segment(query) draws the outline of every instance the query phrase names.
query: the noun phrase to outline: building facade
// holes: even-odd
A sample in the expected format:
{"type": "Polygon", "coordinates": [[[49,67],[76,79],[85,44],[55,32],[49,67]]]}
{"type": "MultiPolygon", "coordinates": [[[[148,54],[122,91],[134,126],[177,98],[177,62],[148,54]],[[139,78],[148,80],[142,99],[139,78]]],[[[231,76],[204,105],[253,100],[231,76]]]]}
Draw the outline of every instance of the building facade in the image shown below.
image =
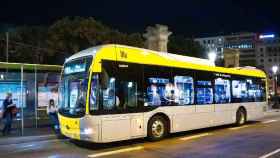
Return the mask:
{"type": "Polygon", "coordinates": [[[256,66],[256,55],[255,51],[256,45],[258,39],[258,35],[255,33],[235,33],[237,34],[228,35],[224,36],[224,48],[233,49],[235,49],[239,51],[240,52],[239,59],[239,65],[242,66],[256,66]]]}
{"type": "Polygon", "coordinates": [[[214,36],[216,37],[212,37],[198,38],[194,39],[197,43],[198,41],[200,45],[204,47],[207,52],[216,52],[217,54],[217,58],[218,58],[222,59],[223,57],[224,40],[224,37],[222,36],[214,36]]]}
{"type": "Polygon", "coordinates": [[[223,58],[223,54],[225,49],[230,49],[235,50],[240,52],[239,58],[239,66],[253,66],[262,69],[271,75],[271,67],[274,65],[280,66],[280,38],[275,36],[274,34],[263,34],[248,32],[244,33],[237,33],[229,35],[219,36],[214,37],[196,38],[195,41],[197,41],[205,48],[207,52],[213,51],[217,52],[217,56],[223,58]]]}
{"type": "Polygon", "coordinates": [[[272,66],[278,66],[279,68],[280,58],[280,38],[278,37],[269,37],[267,38],[259,38],[259,39],[256,46],[256,63],[258,68],[265,70],[270,77],[272,77],[273,73],[272,70],[272,66]]]}

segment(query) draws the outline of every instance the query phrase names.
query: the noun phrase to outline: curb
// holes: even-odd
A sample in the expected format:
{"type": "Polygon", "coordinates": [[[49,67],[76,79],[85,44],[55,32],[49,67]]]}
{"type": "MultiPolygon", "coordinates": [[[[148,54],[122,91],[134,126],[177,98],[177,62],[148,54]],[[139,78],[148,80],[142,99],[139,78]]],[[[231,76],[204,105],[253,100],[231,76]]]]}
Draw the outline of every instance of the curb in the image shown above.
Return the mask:
{"type": "Polygon", "coordinates": [[[274,109],[276,110],[272,110],[266,111],[264,115],[267,116],[275,116],[280,115],[280,109],[274,109]]]}
{"type": "Polygon", "coordinates": [[[57,135],[42,135],[38,136],[22,136],[16,137],[4,138],[0,139],[0,146],[3,145],[5,145],[20,144],[24,143],[41,141],[57,139],[57,135]]]}

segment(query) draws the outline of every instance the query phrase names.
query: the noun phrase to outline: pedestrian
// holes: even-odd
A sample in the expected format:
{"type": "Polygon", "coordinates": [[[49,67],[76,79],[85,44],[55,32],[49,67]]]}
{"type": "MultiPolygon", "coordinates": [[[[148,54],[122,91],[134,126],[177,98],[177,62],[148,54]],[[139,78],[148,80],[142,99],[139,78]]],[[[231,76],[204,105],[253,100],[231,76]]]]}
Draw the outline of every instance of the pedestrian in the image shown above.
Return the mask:
{"type": "Polygon", "coordinates": [[[47,113],[49,116],[52,124],[56,133],[57,132],[59,131],[59,123],[57,113],[57,108],[53,99],[50,99],[49,102],[49,104],[47,108],[47,113]]]}
{"type": "Polygon", "coordinates": [[[3,117],[4,127],[2,131],[3,135],[4,136],[10,134],[12,125],[13,118],[15,111],[16,106],[17,105],[13,104],[12,97],[12,93],[7,93],[5,100],[3,102],[3,117]]]}

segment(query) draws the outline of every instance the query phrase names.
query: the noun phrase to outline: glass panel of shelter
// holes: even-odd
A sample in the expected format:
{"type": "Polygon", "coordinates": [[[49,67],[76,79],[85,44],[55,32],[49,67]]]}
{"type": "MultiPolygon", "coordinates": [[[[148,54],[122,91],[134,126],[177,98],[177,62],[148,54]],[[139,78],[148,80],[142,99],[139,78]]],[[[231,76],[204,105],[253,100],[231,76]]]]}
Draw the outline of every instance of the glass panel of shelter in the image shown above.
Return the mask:
{"type": "MultiPolygon", "coordinates": [[[[22,64],[17,64],[18,68],[8,69],[0,69],[0,88],[1,92],[0,97],[0,108],[2,109],[3,102],[8,92],[12,94],[12,100],[18,109],[16,115],[13,117],[12,130],[11,136],[26,135],[35,135],[40,132],[34,132],[36,127],[43,127],[39,125],[50,125],[49,119],[46,113],[46,107],[48,104],[48,97],[52,97],[49,95],[54,92],[57,96],[57,86],[60,73],[58,72],[51,73],[47,79],[44,74],[50,73],[47,70],[41,73],[42,75],[37,71],[36,66],[30,67],[32,66],[27,67],[26,65],[22,64]],[[50,80],[52,82],[53,89],[49,91],[43,88],[49,87],[50,80]],[[42,85],[42,80],[46,81],[42,85]],[[54,76],[54,78],[51,79],[50,76],[54,76]]],[[[52,132],[49,130],[43,130],[47,133],[52,132]]],[[[1,129],[3,128],[1,123],[1,129]]]]}

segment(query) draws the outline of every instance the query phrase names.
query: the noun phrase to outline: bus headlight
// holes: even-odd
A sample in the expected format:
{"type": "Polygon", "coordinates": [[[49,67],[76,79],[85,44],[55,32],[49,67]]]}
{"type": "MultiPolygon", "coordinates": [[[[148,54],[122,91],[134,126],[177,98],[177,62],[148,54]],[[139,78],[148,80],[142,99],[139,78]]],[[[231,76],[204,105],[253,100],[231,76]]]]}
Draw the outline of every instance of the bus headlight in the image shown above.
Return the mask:
{"type": "Polygon", "coordinates": [[[92,128],[86,128],[82,130],[81,133],[82,134],[89,135],[93,133],[93,132],[92,128]]]}

